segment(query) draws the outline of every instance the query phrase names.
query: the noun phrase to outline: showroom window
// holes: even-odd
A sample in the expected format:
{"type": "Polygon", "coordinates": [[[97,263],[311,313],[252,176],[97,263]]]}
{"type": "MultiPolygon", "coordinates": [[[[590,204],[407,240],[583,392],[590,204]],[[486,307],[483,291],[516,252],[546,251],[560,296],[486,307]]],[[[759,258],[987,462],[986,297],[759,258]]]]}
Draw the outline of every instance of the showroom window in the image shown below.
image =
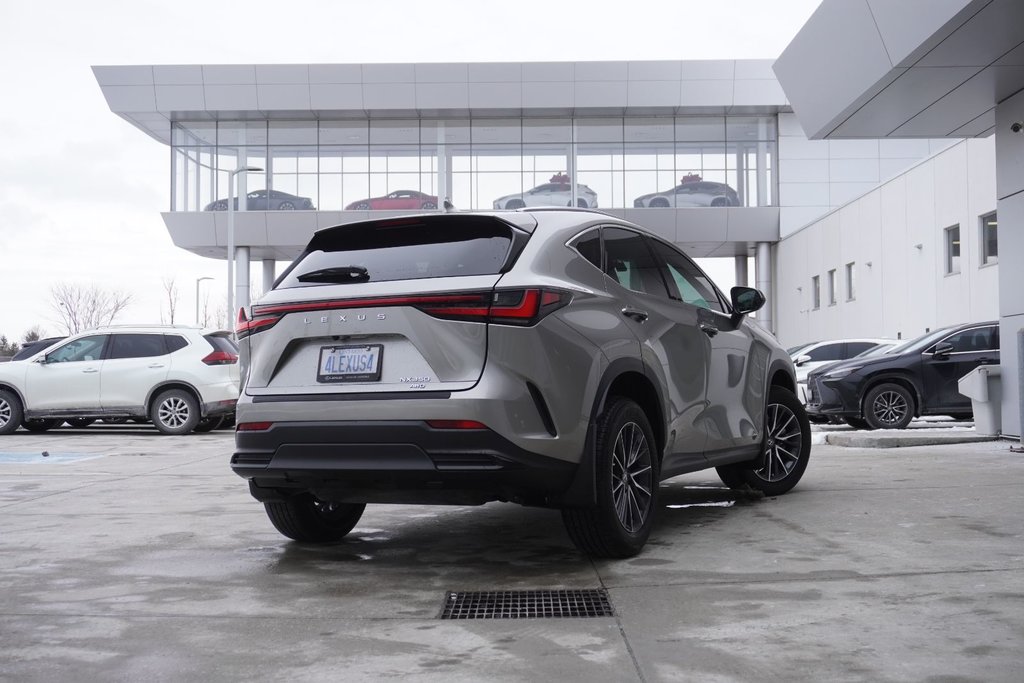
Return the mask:
{"type": "Polygon", "coordinates": [[[980,217],[982,256],[982,265],[994,264],[998,262],[998,248],[997,215],[995,211],[980,217]]]}
{"type": "Polygon", "coordinates": [[[816,310],[820,308],[820,277],[816,275],[812,277],[811,287],[812,291],[812,309],[816,310]]]}
{"type": "Polygon", "coordinates": [[[828,302],[830,306],[835,305],[837,300],[836,293],[836,269],[830,269],[827,274],[828,302]]]}
{"type": "Polygon", "coordinates": [[[846,301],[854,301],[856,297],[855,266],[855,262],[846,263],[845,269],[846,289],[846,301]]]}
{"type": "Polygon", "coordinates": [[[960,255],[961,251],[960,234],[960,226],[956,225],[945,229],[945,271],[947,275],[960,273],[960,255]]]}

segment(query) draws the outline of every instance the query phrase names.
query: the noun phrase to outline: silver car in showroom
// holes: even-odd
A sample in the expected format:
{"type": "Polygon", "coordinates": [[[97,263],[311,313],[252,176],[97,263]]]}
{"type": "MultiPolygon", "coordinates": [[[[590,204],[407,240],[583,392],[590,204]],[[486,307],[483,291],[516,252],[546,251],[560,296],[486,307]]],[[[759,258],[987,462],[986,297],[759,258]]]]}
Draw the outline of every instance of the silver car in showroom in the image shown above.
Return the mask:
{"type": "MultiPolygon", "coordinates": [[[[571,186],[568,182],[549,182],[533,188],[525,192],[507,195],[494,200],[493,205],[494,210],[513,210],[528,207],[573,207],[573,200],[571,186]]],[[[577,184],[577,189],[575,205],[579,208],[596,208],[598,204],[598,196],[591,188],[583,184],[577,184]]]]}
{"type": "Polygon", "coordinates": [[[320,230],[267,294],[239,315],[238,332],[245,378],[237,409],[236,447],[231,463],[281,534],[300,542],[335,542],[353,529],[368,503],[480,504],[495,500],[559,509],[571,539],[583,552],[599,558],[637,555],[647,540],[658,505],[659,481],[714,466],[728,487],[750,486],[771,496],[788,492],[801,478],[811,453],[809,422],[798,398],[793,363],[771,334],[746,317],[765,303],[759,290],[736,286],[727,299],[689,257],[670,243],[636,225],[598,212],[573,209],[539,209],[510,212],[433,214],[358,222],[320,230]]]}

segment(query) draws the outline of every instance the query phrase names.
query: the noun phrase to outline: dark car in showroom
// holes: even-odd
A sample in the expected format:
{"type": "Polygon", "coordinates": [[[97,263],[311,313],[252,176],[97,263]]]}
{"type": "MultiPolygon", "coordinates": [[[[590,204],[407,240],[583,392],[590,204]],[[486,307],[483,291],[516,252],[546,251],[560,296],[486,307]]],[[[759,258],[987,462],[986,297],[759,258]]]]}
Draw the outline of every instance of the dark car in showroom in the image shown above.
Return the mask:
{"type": "MultiPolygon", "coordinates": [[[[252,211],[273,210],[314,210],[315,206],[310,198],[302,197],[277,190],[257,190],[247,194],[246,210],[252,211]]],[[[219,199],[205,206],[205,211],[226,211],[228,207],[228,199],[219,199]]],[[[238,198],[234,198],[233,202],[235,210],[239,208],[238,198]]]]}
{"type": "Polygon", "coordinates": [[[362,199],[348,204],[344,209],[349,210],[425,210],[438,208],[438,197],[415,190],[398,190],[384,196],[362,199]]]}
{"type": "Polygon", "coordinates": [[[882,355],[848,360],[813,371],[808,378],[808,415],[822,418],[839,418],[858,429],[903,429],[916,417],[928,415],[947,415],[959,420],[972,417],[972,402],[958,391],[958,380],[980,365],[998,365],[1000,361],[998,321],[956,325],[927,333],[882,355]]]}

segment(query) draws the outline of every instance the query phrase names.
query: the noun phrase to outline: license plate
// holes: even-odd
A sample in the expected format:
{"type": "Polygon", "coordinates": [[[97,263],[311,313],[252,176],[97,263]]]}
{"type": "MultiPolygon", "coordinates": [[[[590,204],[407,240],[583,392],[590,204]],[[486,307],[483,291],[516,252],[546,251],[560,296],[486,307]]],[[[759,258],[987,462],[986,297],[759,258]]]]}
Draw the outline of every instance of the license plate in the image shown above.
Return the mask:
{"type": "Polygon", "coordinates": [[[383,350],[382,345],[365,345],[363,346],[330,346],[322,347],[320,353],[317,377],[318,382],[363,382],[380,381],[383,350]]]}

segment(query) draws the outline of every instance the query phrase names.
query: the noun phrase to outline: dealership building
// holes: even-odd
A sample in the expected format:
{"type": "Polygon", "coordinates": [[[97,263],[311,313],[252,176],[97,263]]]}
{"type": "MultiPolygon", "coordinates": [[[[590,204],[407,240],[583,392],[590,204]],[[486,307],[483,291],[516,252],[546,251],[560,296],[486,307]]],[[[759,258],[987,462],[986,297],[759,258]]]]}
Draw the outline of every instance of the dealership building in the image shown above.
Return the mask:
{"type": "MultiPolygon", "coordinates": [[[[548,204],[593,207],[645,226],[699,258],[731,258],[738,283],[746,285],[749,259],[770,303],[759,319],[787,346],[818,339],[858,336],[909,338],[951,323],[1001,319],[1003,377],[1017,377],[1016,330],[1024,325],[1024,270],[1004,267],[1024,259],[1024,137],[1010,128],[1024,117],[1024,4],[1003,0],[825,0],[778,60],[400,64],[176,65],[95,66],[93,71],[112,111],[170,149],[170,202],[162,216],[175,245],[206,257],[227,258],[229,214],[233,221],[239,304],[247,303],[253,279],[269,290],[277,261],[294,259],[316,229],[377,216],[442,209],[446,199],[461,211],[548,204]],[[229,194],[248,198],[227,212],[229,194]]],[[[1003,432],[1019,435],[1016,381],[1003,384],[1003,432]]]]}

